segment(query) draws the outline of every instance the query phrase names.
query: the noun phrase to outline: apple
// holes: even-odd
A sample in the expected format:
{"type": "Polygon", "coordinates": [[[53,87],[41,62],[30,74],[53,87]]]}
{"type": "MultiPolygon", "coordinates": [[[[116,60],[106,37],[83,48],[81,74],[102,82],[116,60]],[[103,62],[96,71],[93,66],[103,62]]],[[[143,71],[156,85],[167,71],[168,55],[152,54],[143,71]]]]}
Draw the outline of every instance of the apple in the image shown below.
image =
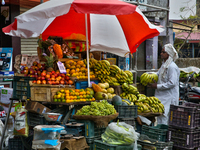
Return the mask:
{"type": "Polygon", "coordinates": [[[47,79],[51,77],[50,74],[46,74],[46,77],[45,78],[47,79]]]}
{"type": "Polygon", "coordinates": [[[41,84],[41,80],[37,80],[37,84],[41,84]]]}
{"type": "Polygon", "coordinates": [[[37,66],[40,70],[42,67],[43,66],[39,63],[38,62],[37,66]]]}
{"type": "Polygon", "coordinates": [[[50,81],[47,81],[48,84],[52,84],[52,81],[48,80],[50,81]]]}
{"type": "Polygon", "coordinates": [[[35,71],[31,68],[29,71],[30,74],[33,75],[35,74],[35,71]]]}
{"type": "Polygon", "coordinates": [[[51,77],[51,81],[55,81],[56,80],[55,77],[51,77]]]}
{"type": "Polygon", "coordinates": [[[41,80],[41,79],[40,75],[38,78],[37,76],[37,80],[41,80]]]}
{"type": "Polygon", "coordinates": [[[61,77],[61,80],[65,81],[65,78],[63,77],[61,77]]]}
{"type": "Polygon", "coordinates": [[[61,76],[61,77],[65,77],[66,75],[62,73],[61,76]]]}
{"type": "Polygon", "coordinates": [[[26,66],[25,68],[24,66],[24,70],[27,70],[30,69],[26,66]]]}
{"type": "Polygon", "coordinates": [[[51,71],[52,74],[55,74],[55,71],[51,71]]]}
{"type": "Polygon", "coordinates": [[[51,75],[51,78],[55,78],[55,75],[51,75]]]}
{"type": "Polygon", "coordinates": [[[38,81],[34,80],[33,79],[32,83],[36,83],[38,81]]]}
{"type": "Polygon", "coordinates": [[[65,76],[65,80],[68,80],[66,81],[70,80],[70,77],[69,76],[65,76]]]}
{"type": "Polygon", "coordinates": [[[51,81],[51,78],[46,78],[46,81],[51,81]]]}
{"type": "Polygon", "coordinates": [[[68,85],[68,81],[65,80],[65,85],[68,85]]]}
{"type": "Polygon", "coordinates": [[[59,85],[60,82],[59,81],[55,81],[56,85],[59,85]]]}
{"type": "Polygon", "coordinates": [[[38,78],[38,75],[36,74],[33,76],[36,78],[38,78]]]}
{"type": "Polygon", "coordinates": [[[28,74],[29,72],[28,68],[27,70],[26,68],[24,71],[24,74],[28,74]]]}
{"type": "Polygon", "coordinates": [[[53,75],[56,77],[58,77],[58,74],[56,73],[53,75]]]}
{"type": "Polygon", "coordinates": [[[41,76],[41,80],[45,80],[45,77],[43,76],[41,76]]]}
{"type": "Polygon", "coordinates": [[[46,84],[46,80],[42,80],[42,84],[46,84]]]}
{"type": "Polygon", "coordinates": [[[65,81],[61,80],[60,83],[61,84],[63,84],[64,86],[65,82],[65,81]]]}
{"type": "Polygon", "coordinates": [[[45,77],[46,76],[46,72],[43,71],[41,74],[41,76],[45,77]]]}

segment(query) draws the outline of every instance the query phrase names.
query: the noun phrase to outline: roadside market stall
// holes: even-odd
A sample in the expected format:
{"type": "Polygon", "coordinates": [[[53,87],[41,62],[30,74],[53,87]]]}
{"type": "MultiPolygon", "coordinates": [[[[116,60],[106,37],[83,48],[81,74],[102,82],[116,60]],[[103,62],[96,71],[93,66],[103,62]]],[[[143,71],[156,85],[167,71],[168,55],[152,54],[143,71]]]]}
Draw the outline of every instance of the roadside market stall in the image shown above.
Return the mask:
{"type": "MultiPolygon", "coordinates": [[[[79,53],[81,48],[86,47],[87,57],[84,61],[79,57],[72,55],[74,51],[70,54],[72,58],[63,58],[64,51],[58,43],[50,42],[51,45],[48,45],[49,55],[45,52],[46,66],[39,62],[34,62],[32,69],[34,72],[40,65],[40,76],[35,80],[36,76],[32,75],[30,68],[24,67],[23,71],[28,77],[24,77],[14,76],[14,83],[22,82],[27,84],[26,90],[29,95],[22,95],[24,91],[16,90],[14,94],[15,98],[29,100],[25,107],[28,111],[29,124],[36,118],[40,118],[37,123],[33,122],[32,126],[49,124],[44,122],[44,118],[54,123],[60,123],[61,115],[65,116],[62,121],[64,126],[68,127],[66,131],[75,135],[79,134],[82,125],[76,126],[66,124],[71,113],[76,115],[81,115],[81,109],[86,108],[86,115],[89,109],[87,104],[91,104],[90,107],[93,107],[98,101],[111,99],[115,107],[105,102],[106,106],[109,106],[115,109],[114,113],[109,111],[103,115],[96,111],[94,116],[90,114],[89,119],[83,120],[85,135],[87,143],[93,148],[94,140],[99,139],[104,131],[109,121],[114,120],[117,116],[124,121],[130,121],[134,123],[139,108],[140,112],[157,114],[161,114],[163,111],[157,104],[154,112],[149,105],[154,103],[160,103],[152,98],[147,99],[145,95],[140,94],[137,88],[133,84],[133,76],[131,72],[122,70],[116,65],[110,65],[110,62],[106,60],[97,60],[89,58],[89,45],[90,47],[90,52],[95,51],[105,51],[123,56],[128,52],[133,53],[140,44],[146,39],[159,35],[162,29],[150,24],[137,7],[120,1],[99,2],[99,3],[88,1],[83,2],[74,0],[73,4],[61,0],[59,4],[54,1],[49,1],[34,8],[17,17],[14,23],[2,30],[7,34],[12,36],[31,37],[36,37],[42,35],[41,42],[46,42],[49,36],[60,36],[66,40],[68,51],[72,48],[69,43],[69,37],[76,32],[85,36],[84,42],[78,49],[79,53]],[[95,120],[99,121],[97,117],[105,118],[113,114],[117,115],[114,118],[104,119],[99,123],[99,127],[107,120],[103,130],[94,124],[95,120]],[[52,59],[57,62],[59,71],[49,71],[54,68],[47,61],[52,59]],[[54,110],[53,107],[57,107],[55,112],[60,114],[48,114],[52,110],[48,110],[48,106],[54,110]],[[93,116],[95,119],[87,124],[88,120],[93,116]],[[81,86],[84,81],[87,81],[87,85],[81,86]],[[68,112],[60,113],[63,108],[68,112]],[[90,89],[90,78],[93,83],[90,89]],[[77,108],[75,109],[68,109],[73,106],[77,108]],[[91,7],[85,7],[86,4],[91,5],[91,7]],[[117,94],[115,89],[120,89],[117,94]],[[135,19],[139,23],[134,23],[135,19]],[[141,103],[146,100],[146,104],[141,103]],[[94,126],[92,127],[88,129],[88,126],[94,126]],[[33,28],[37,25],[37,29],[33,28]],[[78,109],[80,113],[75,111],[78,109]],[[120,7],[115,6],[120,4],[120,7]],[[69,106],[67,108],[63,106],[69,106]]],[[[34,145],[39,145],[42,143],[37,143],[37,138],[33,140],[34,145]]],[[[40,131],[40,128],[34,128],[34,130],[40,131]]],[[[16,83],[15,88],[20,87],[16,83]]],[[[97,104],[102,105],[102,101],[97,104]]],[[[76,117],[77,123],[79,119],[76,117]]],[[[78,40],[76,38],[72,40],[78,40]]]]}

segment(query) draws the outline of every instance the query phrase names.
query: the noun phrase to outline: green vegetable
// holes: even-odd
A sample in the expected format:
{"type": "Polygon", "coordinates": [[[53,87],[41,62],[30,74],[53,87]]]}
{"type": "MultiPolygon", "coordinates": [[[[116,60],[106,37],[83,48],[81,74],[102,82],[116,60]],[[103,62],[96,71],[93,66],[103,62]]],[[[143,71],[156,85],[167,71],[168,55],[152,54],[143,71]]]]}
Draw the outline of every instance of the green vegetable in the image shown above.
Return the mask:
{"type": "Polygon", "coordinates": [[[91,105],[87,105],[82,107],[81,109],[77,111],[76,115],[87,115],[100,116],[104,116],[111,115],[116,113],[116,111],[113,105],[110,104],[106,101],[108,100],[104,100],[100,102],[91,102],[91,105]]]}

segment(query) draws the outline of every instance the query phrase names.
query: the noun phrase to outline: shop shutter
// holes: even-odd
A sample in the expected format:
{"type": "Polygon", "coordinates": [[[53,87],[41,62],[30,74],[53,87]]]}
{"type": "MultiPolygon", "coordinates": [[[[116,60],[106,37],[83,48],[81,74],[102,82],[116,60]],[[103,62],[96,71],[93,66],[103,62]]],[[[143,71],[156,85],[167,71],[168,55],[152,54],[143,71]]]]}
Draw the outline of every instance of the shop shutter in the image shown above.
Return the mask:
{"type": "MultiPolygon", "coordinates": [[[[21,54],[32,55],[37,55],[37,49],[38,45],[37,42],[38,38],[21,38],[21,54]]],[[[23,13],[29,9],[26,8],[20,8],[20,14],[23,13]]]]}

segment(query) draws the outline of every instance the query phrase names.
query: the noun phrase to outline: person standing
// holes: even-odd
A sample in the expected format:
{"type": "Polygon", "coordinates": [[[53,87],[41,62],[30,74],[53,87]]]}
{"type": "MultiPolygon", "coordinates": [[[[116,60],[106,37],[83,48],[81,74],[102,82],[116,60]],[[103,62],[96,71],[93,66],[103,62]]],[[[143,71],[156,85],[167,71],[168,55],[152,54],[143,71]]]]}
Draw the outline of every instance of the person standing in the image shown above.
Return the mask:
{"type": "Polygon", "coordinates": [[[161,52],[161,58],[163,59],[163,63],[157,73],[158,77],[158,82],[156,83],[150,83],[148,86],[148,87],[156,89],[155,92],[155,97],[157,97],[161,102],[164,105],[165,111],[163,115],[157,117],[157,123],[160,124],[164,124],[168,125],[169,114],[170,108],[170,104],[177,105],[178,105],[179,101],[179,81],[180,71],[178,67],[175,63],[176,59],[178,59],[178,54],[172,44],[165,44],[161,52]]]}

